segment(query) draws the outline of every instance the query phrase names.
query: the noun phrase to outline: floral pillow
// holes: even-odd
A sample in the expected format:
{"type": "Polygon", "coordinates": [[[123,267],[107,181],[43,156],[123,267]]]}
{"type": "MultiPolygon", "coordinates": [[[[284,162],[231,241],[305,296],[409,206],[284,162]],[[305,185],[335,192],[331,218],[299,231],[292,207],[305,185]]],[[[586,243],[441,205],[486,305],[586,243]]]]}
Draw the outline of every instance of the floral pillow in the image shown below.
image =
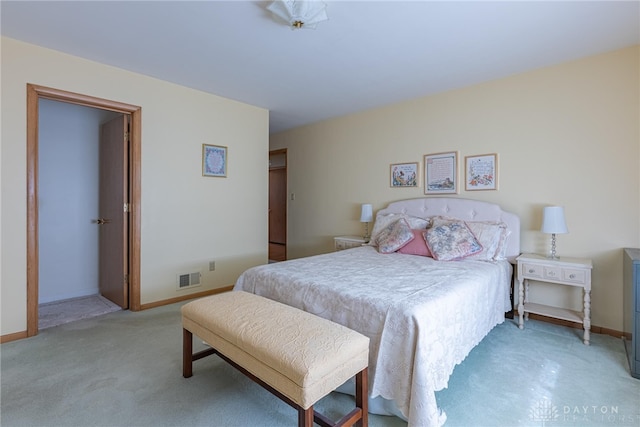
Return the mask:
{"type": "Polygon", "coordinates": [[[397,251],[397,252],[405,254],[416,255],[428,257],[431,257],[431,253],[426,243],[425,237],[424,235],[426,231],[425,229],[411,229],[412,232],[415,238],[397,251]]]}
{"type": "Polygon", "coordinates": [[[377,215],[371,234],[370,245],[374,246],[378,246],[378,239],[380,236],[382,231],[386,229],[388,226],[402,218],[406,220],[409,225],[412,229],[426,229],[430,222],[429,220],[400,213],[389,213],[391,214],[377,215]]]}
{"type": "Polygon", "coordinates": [[[379,237],[381,232],[394,222],[403,217],[401,214],[387,214],[385,215],[377,215],[371,232],[370,245],[376,246],[379,237]]]}
{"type": "Polygon", "coordinates": [[[378,251],[386,254],[395,252],[403,247],[414,239],[414,235],[410,227],[404,218],[400,218],[383,229],[380,233],[377,239],[378,251]]]}
{"type": "Polygon", "coordinates": [[[433,225],[425,234],[428,247],[431,252],[434,259],[446,261],[461,259],[477,253],[483,250],[481,245],[467,226],[464,221],[436,221],[433,225]]]}

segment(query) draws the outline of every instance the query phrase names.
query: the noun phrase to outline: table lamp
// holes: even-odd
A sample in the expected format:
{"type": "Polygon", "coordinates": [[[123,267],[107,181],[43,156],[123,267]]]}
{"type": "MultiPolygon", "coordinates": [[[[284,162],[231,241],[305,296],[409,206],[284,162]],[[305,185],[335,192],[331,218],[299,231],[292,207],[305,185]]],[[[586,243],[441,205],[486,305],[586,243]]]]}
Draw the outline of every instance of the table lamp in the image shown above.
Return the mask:
{"type": "Polygon", "coordinates": [[[548,258],[551,259],[560,259],[556,254],[556,234],[563,234],[568,233],[564,215],[564,208],[557,206],[550,206],[548,207],[544,207],[543,212],[543,217],[541,231],[547,234],[551,234],[551,252],[548,258]]]}
{"type": "Polygon", "coordinates": [[[366,244],[370,241],[370,237],[368,224],[373,220],[373,213],[371,204],[362,204],[360,222],[365,223],[365,235],[363,236],[366,244]]]}

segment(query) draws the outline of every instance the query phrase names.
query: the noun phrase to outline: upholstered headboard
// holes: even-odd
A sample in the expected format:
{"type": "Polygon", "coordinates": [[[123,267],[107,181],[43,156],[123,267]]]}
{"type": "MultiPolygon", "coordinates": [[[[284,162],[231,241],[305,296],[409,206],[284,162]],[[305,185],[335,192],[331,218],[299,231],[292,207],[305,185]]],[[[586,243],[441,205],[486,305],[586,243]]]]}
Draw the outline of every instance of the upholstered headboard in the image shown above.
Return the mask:
{"type": "Polygon", "coordinates": [[[511,232],[508,239],[506,255],[512,262],[520,253],[520,221],[517,215],[502,210],[499,205],[475,200],[449,197],[424,197],[426,198],[410,199],[390,203],[387,207],[378,211],[377,216],[392,213],[402,213],[413,216],[425,218],[441,215],[461,219],[467,221],[503,221],[511,232]]]}

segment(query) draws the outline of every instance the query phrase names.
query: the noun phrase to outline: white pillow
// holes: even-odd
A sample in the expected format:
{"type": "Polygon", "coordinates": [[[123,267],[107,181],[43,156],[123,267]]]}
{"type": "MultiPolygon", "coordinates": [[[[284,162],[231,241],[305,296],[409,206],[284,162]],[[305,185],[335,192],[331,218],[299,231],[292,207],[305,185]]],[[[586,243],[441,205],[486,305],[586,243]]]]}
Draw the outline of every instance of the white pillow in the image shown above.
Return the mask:
{"type": "Polygon", "coordinates": [[[501,222],[485,221],[466,221],[466,224],[479,242],[484,247],[482,251],[467,258],[476,260],[491,261],[498,259],[500,244],[503,240],[503,235],[508,234],[507,225],[501,222]]]}
{"type": "Polygon", "coordinates": [[[507,246],[508,239],[511,233],[511,231],[505,226],[505,228],[501,237],[496,253],[495,259],[498,260],[503,260],[507,259],[506,253],[508,244],[507,246]]]}

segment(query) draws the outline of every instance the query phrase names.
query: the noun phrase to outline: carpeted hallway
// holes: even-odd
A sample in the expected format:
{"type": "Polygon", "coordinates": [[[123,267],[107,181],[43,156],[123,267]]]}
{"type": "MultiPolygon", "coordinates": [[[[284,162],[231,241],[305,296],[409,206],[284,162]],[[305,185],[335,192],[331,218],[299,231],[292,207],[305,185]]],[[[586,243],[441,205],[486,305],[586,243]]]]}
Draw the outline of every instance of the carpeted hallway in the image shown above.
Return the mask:
{"type": "Polygon", "coordinates": [[[39,305],[38,310],[38,329],[40,330],[80,320],[99,316],[116,311],[122,308],[100,295],[92,295],[90,296],[82,297],[52,302],[39,305]]]}
{"type": "MultiPolygon", "coordinates": [[[[1,345],[1,408],[0,423],[3,427],[28,426],[296,426],[296,412],[214,356],[194,362],[194,376],[188,380],[181,377],[181,330],[179,310],[181,303],[139,312],[121,311],[42,330],[38,336],[1,345]]],[[[640,381],[629,376],[622,340],[593,333],[591,347],[582,345],[580,331],[534,321],[529,322],[522,332],[511,319],[492,331],[455,370],[446,389],[437,393],[439,405],[448,415],[446,426],[595,426],[640,425],[640,381]]],[[[319,407],[335,418],[351,409],[352,397],[334,393],[320,402],[319,407]]],[[[407,424],[398,418],[371,415],[370,426],[402,426],[407,424]]]]}

